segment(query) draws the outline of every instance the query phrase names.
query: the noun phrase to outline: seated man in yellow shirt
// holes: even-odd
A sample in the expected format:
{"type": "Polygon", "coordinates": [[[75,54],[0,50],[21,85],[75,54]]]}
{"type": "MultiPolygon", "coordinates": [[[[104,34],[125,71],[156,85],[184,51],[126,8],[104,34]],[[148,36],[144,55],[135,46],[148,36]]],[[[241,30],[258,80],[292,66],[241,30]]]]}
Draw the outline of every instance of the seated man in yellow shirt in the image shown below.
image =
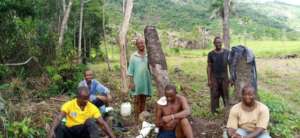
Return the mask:
{"type": "Polygon", "coordinates": [[[228,121],[227,124],[228,133],[231,138],[271,138],[267,132],[266,131],[268,125],[269,119],[269,110],[267,106],[260,102],[255,100],[255,91],[254,87],[250,86],[247,86],[242,89],[242,101],[231,108],[228,121]]]}
{"type": "Polygon", "coordinates": [[[77,98],[74,99],[67,102],[61,107],[61,111],[54,121],[52,127],[49,137],[50,138],[54,138],[52,137],[59,138],[99,138],[100,136],[100,129],[97,123],[102,126],[103,126],[104,130],[111,138],[115,138],[114,133],[113,135],[112,131],[104,120],[102,119],[101,114],[96,106],[89,102],[89,91],[87,87],[79,87],[78,90],[77,98]],[[62,118],[63,118],[66,117],[66,123],[65,125],[61,123],[62,118]]]}

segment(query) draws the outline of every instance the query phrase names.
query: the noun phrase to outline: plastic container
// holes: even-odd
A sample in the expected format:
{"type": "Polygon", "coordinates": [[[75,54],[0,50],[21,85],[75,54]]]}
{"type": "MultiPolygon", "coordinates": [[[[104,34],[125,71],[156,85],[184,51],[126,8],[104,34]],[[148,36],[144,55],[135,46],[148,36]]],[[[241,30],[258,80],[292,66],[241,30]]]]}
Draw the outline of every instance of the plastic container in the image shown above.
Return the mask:
{"type": "Polygon", "coordinates": [[[129,116],[131,114],[132,108],[131,104],[128,102],[124,102],[126,103],[122,103],[121,106],[121,115],[125,117],[125,116],[129,116]]]}

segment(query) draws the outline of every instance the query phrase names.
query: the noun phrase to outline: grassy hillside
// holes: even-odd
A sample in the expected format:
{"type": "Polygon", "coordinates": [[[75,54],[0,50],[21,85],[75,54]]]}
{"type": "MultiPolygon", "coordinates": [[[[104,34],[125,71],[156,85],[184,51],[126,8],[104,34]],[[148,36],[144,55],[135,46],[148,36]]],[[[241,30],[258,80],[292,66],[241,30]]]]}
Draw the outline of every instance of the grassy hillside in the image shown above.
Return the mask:
{"type": "MultiPolygon", "coordinates": [[[[233,36],[237,38],[241,37],[245,37],[248,39],[287,39],[294,40],[299,38],[300,32],[296,32],[298,26],[300,28],[300,6],[295,6],[278,2],[258,3],[235,0],[232,7],[233,11],[230,21],[233,36]]],[[[222,31],[220,18],[215,18],[211,19],[212,13],[210,6],[214,1],[196,0],[146,0],[135,0],[133,12],[132,24],[134,29],[141,31],[144,26],[150,24],[157,26],[159,29],[177,31],[193,32],[198,27],[205,27],[213,34],[217,34],[222,31]]],[[[122,8],[122,1],[118,0],[112,0],[106,5],[109,7],[111,16],[110,20],[110,24],[119,25],[122,18],[121,14],[122,8]]]]}

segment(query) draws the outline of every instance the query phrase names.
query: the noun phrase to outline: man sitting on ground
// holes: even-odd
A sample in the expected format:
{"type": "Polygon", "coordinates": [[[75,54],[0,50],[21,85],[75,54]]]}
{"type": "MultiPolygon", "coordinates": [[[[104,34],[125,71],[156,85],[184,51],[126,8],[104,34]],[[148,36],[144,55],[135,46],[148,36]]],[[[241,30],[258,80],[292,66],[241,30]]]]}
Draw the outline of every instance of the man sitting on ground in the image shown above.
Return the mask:
{"type": "Polygon", "coordinates": [[[112,97],[110,93],[109,89],[102,85],[101,83],[94,79],[93,71],[88,69],[84,73],[84,77],[85,79],[79,83],[79,87],[82,86],[88,87],[90,93],[89,100],[100,109],[101,113],[105,113],[106,111],[106,106],[104,105],[108,105],[108,103],[112,101],[112,97]]]}
{"type": "Polygon", "coordinates": [[[101,114],[97,107],[88,101],[89,95],[89,91],[87,87],[79,87],[78,90],[77,98],[74,99],[69,101],[64,104],[63,105],[59,114],[56,118],[53,123],[52,128],[48,137],[51,138],[55,137],[56,138],[99,138],[100,136],[100,132],[99,127],[97,123],[104,128],[104,132],[110,136],[111,138],[115,138],[114,133],[113,135],[112,131],[104,120],[102,119],[101,114]],[[62,124],[61,120],[63,118],[66,117],[66,124],[62,124]]]}
{"type": "Polygon", "coordinates": [[[162,104],[158,101],[156,112],[156,126],[159,127],[159,131],[158,138],[174,138],[178,137],[182,138],[184,137],[189,138],[193,138],[192,128],[187,118],[191,113],[191,110],[185,97],[181,96],[177,94],[176,87],[173,85],[167,85],[165,89],[166,104],[162,104]]]}
{"type": "Polygon", "coordinates": [[[269,110],[267,106],[260,102],[255,100],[255,91],[254,87],[250,86],[247,86],[242,89],[242,101],[231,108],[228,121],[227,124],[228,133],[231,138],[271,138],[267,132],[266,131],[268,125],[269,119],[269,110]]]}

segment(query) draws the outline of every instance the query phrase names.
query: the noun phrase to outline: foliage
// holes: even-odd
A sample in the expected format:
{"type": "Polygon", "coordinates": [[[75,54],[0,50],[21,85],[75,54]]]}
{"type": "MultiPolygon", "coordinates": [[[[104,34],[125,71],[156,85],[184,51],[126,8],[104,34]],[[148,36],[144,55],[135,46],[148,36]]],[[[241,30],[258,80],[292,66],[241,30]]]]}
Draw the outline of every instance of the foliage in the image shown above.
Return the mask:
{"type": "Polygon", "coordinates": [[[288,105],[286,101],[280,97],[269,93],[264,92],[260,92],[260,95],[263,102],[269,107],[270,111],[270,123],[271,121],[269,128],[271,132],[271,134],[276,136],[279,137],[286,138],[290,138],[294,136],[294,132],[298,130],[300,130],[300,118],[295,112],[295,111],[288,107],[286,106],[288,105]]]}
{"type": "Polygon", "coordinates": [[[76,87],[77,89],[78,84],[84,77],[83,78],[83,73],[85,69],[85,65],[81,64],[80,65],[76,64],[73,64],[69,62],[58,62],[56,66],[47,66],[46,69],[51,81],[51,85],[50,85],[47,93],[44,93],[47,95],[43,95],[47,97],[64,93],[73,94],[76,92],[76,87]]]}
{"type": "Polygon", "coordinates": [[[3,65],[0,65],[0,81],[4,79],[10,75],[10,72],[7,66],[3,65]]]}
{"type": "Polygon", "coordinates": [[[35,128],[31,127],[30,122],[31,124],[31,119],[29,118],[25,118],[21,121],[17,121],[9,122],[6,124],[5,123],[7,130],[8,134],[8,138],[9,137],[13,138],[11,137],[26,138],[34,138],[34,137],[39,135],[38,131],[35,128]]]}
{"type": "MultiPolygon", "coordinates": [[[[220,17],[211,19],[212,15],[219,16],[223,5],[223,0],[213,0],[209,1],[201,0],[190,0],[186,1],[176,0],[146,0],[148,1],[140,0],[136,0],[133,11],[133,30],[139,32],[143,29],[145,25],[153,25],[162,30],[167,30],[181,32],[192,32],[198,27],[204,27],[213,35],[219,35],[222,30],[220,17]]],[[[241,36],[247,39],[253,39],[257,40],[268,39],[283,40],[281,39],[293,40],[297,40],[300,33],[295,31],[295,27],[300,25],[294,22],[296,21],[300,20],[299,16],[300,6],[293,6],[282,3],[275,3],[269,2],[268,10],[266,10],[265,4],[249,3],[234,1],[234,4],[231,3],[230,25],[232,38],[241,36]],[[282,14],[271,14],[273,13],[277,13],[278,7],[284,11],[282,14]],[[291,15],[293,16],[286,16],[291,15]]],[[[113,10],[108,14],[111,16],[110,21],[114,24],[118,24],[122,18],[122,14],[120,9],[122,6],[122,2],[117,0],[110,0],[108,6],[113,10]]]]}

